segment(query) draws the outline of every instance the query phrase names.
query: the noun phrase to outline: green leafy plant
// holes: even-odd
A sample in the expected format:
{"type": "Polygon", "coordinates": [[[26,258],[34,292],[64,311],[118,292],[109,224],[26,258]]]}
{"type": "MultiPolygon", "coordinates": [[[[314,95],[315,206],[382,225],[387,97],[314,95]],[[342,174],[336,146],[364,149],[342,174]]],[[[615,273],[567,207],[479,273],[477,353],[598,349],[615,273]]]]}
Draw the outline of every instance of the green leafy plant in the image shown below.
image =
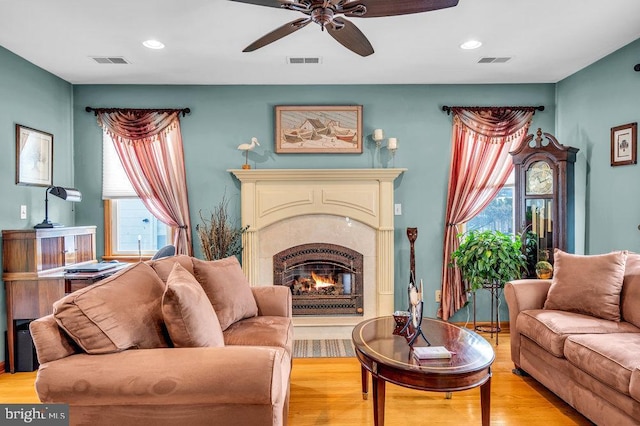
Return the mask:
{"type": "Polygon", "coordinates": [[[463,239],[458,249],[452,253],[453,266],[460,269],[463,279],[467,282],[468,290],[475,291],[486,285],[498,285],[502,288],[507,281],[521,278],[527,266],[526,257],[522,252],[522,242],[519,236],[514,237],[497,231],[482,231],[474,230],[458,236],[463,239]]]}
{"type": "Polygon", "coordinates": [[[202,211],[200,211],[201,224],[196,225],[196,229],[200,240],[201,249],[206,260],[213,260],[222,259],[233,255],[238,256],[242,253],[242,235],[249,227],[238,227],[235,222],[230,219],[227,209],[229,201],[225,194],[220,202],[213,210],[208,219],[204,217],[202,211]]]}

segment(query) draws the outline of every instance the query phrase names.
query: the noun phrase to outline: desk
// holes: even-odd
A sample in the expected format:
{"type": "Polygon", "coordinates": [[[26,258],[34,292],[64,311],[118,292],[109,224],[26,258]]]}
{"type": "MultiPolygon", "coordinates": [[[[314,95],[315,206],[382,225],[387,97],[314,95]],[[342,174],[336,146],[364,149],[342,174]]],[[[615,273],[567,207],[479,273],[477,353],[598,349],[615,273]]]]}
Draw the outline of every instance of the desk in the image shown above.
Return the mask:
{"type": "Polygon", "coordinates": [[[119,271],[131,265],[130,263],[118,263],[112,268],[106,270],[95,272],[84,272],[66,273],[64,274],[65,282],[65,293],[68,294],[95,283],[114,274],[119,271]]]}
{"type": "Polygon", "coordinates": [[[2,277],[6,291],[7,341],[9,372],[15,372],[15,321],[20,320],[32,320],[53,313],[52,304],[65,295],[65,284],[64,269],[72,265],[96,262],[95,234],[96,226],[80,226],[40,229],[2,230],[2,258],[3,270],[2,277]]]}

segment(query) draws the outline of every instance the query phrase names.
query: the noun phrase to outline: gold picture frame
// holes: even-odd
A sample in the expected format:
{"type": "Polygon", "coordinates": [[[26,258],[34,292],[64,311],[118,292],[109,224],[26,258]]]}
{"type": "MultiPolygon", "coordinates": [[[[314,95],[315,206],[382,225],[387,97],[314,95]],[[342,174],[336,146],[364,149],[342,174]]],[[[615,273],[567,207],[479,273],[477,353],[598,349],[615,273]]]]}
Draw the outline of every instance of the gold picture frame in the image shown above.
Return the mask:
{"type": "Polygon", "coordinates": [[[15,131],[16,135],[16,184],[20,185],[50,187],[53,183],[53,134],[30,128],[16,123],[15,131]]]}
{"type": "Polygon", "coordinates": [[[630,123],[627,124],[611,128],[611,166],[616,166],[633,164],[637,164],[637,123],[630,123]]]}
{"type": "Polygon", "coordinates": [[[330,106],[298,106],[288,105],[275,107],[275,153],[308,153],[359,154],[363,153],[362,134],[362,105],[330,106]]]}

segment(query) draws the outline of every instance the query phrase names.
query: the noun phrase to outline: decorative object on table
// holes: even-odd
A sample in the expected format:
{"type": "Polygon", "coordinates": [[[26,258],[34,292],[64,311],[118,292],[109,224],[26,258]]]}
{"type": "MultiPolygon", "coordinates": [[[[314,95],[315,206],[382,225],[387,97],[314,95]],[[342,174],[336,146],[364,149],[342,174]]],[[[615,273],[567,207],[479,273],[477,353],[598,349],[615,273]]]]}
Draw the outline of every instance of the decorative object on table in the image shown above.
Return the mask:
{"type": "Polygon", "coordinates": [[[407,236],[410,243],[410,274],[409,281],[411,284],[415,284],[415,250],[414,246],[417,239],[418,233],[418,228],[412,228],[408,227],[406,230],[407,236]]]}
{"type": "Polygon", "coordinates": [[[73,188],[67,188],[56,186],[48,187],[45,193],[45,219],[40,223],[33,227],[37,229],[46,228],[62,227],[63,225],[57,223],[53,223],[49,220],[48,213],[48,194],[50,193],[55,196],[67,201],[76,202],[80,202],[82,199],[82,194],[77,189],[73,188]]]}
{"type": "Polygon", "coordinates": [[[630,123],[627,124],[611,128],[611,166],[616,166],[633,164],[637,164],[637,123],[630,123]]]}
{"type": "Polygon", "coordinates": [[[475,293],[478,289],[487,289],[491,291],[492,300],[491,309],[491,323],[490,332],[500,332],[498,304],[502,288],[507,281],[521,278],[526,268],[526,257],[521,251],[522,243],[519,235],[513,236],[490,230],[472,230],[464,234],[460,234],[458,238],[463,238],[459,248],[450,255],[454,264],[450,265],[459,269],[467,285],[467,291],[473,292],[474,306],[474,329],[481,331],[487,331],[476,326],[476,316],[475,293]]]}
{"type": "Polygon", "coordinates": [[[407,311],[394,311],[393,315],[395,322],[395,327],[393,333],[395,335],[404,335],[405,329],[410,317],[410,313],[407,311]]]}
{"type": "Polygon", "coordinates": [[[536,276],[541,279],[548,279],[552,278],[553,274],[553,265],[548,261],[549,257],[549,253],[547,250],[543,250],[540,254],[540,261],[537,262],[535,266],[536,276]]]}
{"type": "MultiPolygon", "coordinates": [[[[552,253],[555,248],[572,252],[574,241],[568,238],[573,234],[574,220],[574,166],[578,149],[560,144],[554,136],[538,128],[535,137],[531,134],[527,135],[516,149],[510,153],[513,159],[515,180],[514,203],[516,228],[525,236],[525,250],[529,257],[527,277],[536,278],[535,265],[540,260],[539,255],[545,251],[552,253]]],[[[548,259],[549,263],[553,263],[553,259],[548,259]]]]}
{"type": "Polygon", "coordinates": [[[53,182],[53,135],[48,133],[17,124],[16,125],[16,184],[21,185],[51,187],[53,182]]]}
{"type": "Polygon", "coordinates": [[[410,283],[408,288],[409,304],[409,320],[401,332],[408,341],[409,346],[413,346],[418,336],[422,336],[428,346],[430,343],[424,334],[421,327],[423,315],[423,284],[421,279],[419,289],[414,283],[410,283]]]}
{"type": "Polygon", "coordinates": [[[443,346],[429,346],[427,347],[414,347],[412,351],[413,356],[419,360],[430,359],[450,359],[453,353],[451,352],[443,346]]]}
{"type": "Polygon", "coordinates": [[[245,163],[242,167],[242,169],[251,169],[251,167],[248,163],[248,155],[249,151],[254,149],[256,145],[260,147],[260,145],[256,137],[252,137],[251,139],[251,143],[245,143],[241,144],[236,148],[239,150],[244,151],[245,155],[245,163]]]}
{"type": "Polygon", "coordinates": [[[238,227],[230,218],[227,210],[229,201],[225,194],[220,202],[212,211],[209,219],[204,218],[201,210],[200,212],[201,224],[196,225],[196,230],[198,234],[203,255],[206,260],[216,260],[225,258],[231,256],[239,256],[242,251],[242,235],[249,227],[238,227]]]}
{"type": "Polygon", "coordinates": [[[275,153],[362,153],[362,105],[347,105],[343,106],[275,106],[275,153]]]}
{"type": "MultiPolygon", "coordinates": [[[[245,48],[242,52],[252,52],[284,37],[304,27],[312,22],[317,24],[339,43],[356,54],[365,57],[375,53],[369,41],[359,29],[350,21],[339,15],[358,18],[374,18],[419,13],[453,7],[458,4],[458,0],[444,0],[432,1],[414,0],[398,2],[391,2],[368,0],[360,0],[358,2],[342,1],[310,0],[279,1],[233,0],[238,2],[286,9],[302,13],[307,16],[296,19],[279,27],[258,39],[245,48]]],[[[313,46],[307,46],[310,50],[313,46]]]]}

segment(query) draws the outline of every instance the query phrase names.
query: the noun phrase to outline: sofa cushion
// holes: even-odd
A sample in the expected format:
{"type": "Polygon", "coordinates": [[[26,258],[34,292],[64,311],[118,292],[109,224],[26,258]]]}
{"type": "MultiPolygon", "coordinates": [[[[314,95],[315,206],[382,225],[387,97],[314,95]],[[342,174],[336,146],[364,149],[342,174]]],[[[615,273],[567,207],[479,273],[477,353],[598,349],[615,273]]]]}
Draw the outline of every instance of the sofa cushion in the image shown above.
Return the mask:
{"type": "Polygon", "coordinates": [[[564,352],[567,360],[573,365],[607,385],[626,395],[630,395],[630,382],[632,373],[640,364],[638,357],[640,350],[640,333],[611,333],[595,335],[591,334],[569,336],[566,340],[564,352]]]}
{"type": "Polygon", "coordinates": [[[621,297],[621,314],[623,319],[640,327],[640,254],[634,253],[629,253],[626,261],[625,272],[621,297]]]}
{"type": "Polygon", "coordinates": [[[634,370],[631,375],[630,384],[630,396],[636,400],[636,401],[640,402],[640,366],[637,366],[634,370]]]}
{"type": "Polygon", "coordinates": [[[235,323],[228,327],[224,332],[225,345],[252,346],[270,346],[285,348],[291,357],[293,345],[293,327],[291,318],[276,316],[259,316],[242,320],[235,323]]]}
{"type": "Polygon", "coordinates": [[[169,335],[175,347],[218,347],[225,346],[221,328],[215,312],[207,296],[201,286],[192,274],[182,267],[177,261],[168,277],[164,294],[162,300],[162,312],[169,335]]]}
{"type": "Polygon", "coordinates": [[[554,253],[554,274],[547,298],[545,302],[544,309],[568,311],[580,313],[614,321],[620,321],[620,295],[625,271],[626,251],[613,252],[608,254],[587,256],[570,254],[557,249],[554,253]]]}
{"type": "Polygon", "coordinates": [[[565,340],[569,335],[584,334],[629,333],[640,333],[640,329],[629,323],[605,320],[591,316],[569,312],[539,309],[523,311],[517,317],[516,328],[521,334],[526,336],[557,357],[564,357],[565,340]]]}
{"type": "Polygon", "coordinates": [[[173,269],[173,266],[178,263],[186,270],[193,275],[193,270],[192,257],[185,255],[177,255],[154,260],[147,261],[152,267],[158,275],[162,281],[166,283],[170,273],[173,269]]]}
{"type": "Polygon", "coordinates": [[[232,256],[224,259],[212,261],[204,261],[192,258],[195,278],[199,281],[213,306],[223,331],[227,329],[230,325],[242,319],[257,316],[258,309],[249,284],[236,257],[232,256]]]}
{"type": "Polygon", "coordinates": [[[169,347],[161,309],[161,301],[164,290],[164,284],[150,266],[144,263],[139,263],[119,272],[104,280],[75,292],[54,303],[54,316],[59,326],[86,352],[92,354],[101,354],[121,351],[131,348],[144,349],[148,348],[169,347]]]}

